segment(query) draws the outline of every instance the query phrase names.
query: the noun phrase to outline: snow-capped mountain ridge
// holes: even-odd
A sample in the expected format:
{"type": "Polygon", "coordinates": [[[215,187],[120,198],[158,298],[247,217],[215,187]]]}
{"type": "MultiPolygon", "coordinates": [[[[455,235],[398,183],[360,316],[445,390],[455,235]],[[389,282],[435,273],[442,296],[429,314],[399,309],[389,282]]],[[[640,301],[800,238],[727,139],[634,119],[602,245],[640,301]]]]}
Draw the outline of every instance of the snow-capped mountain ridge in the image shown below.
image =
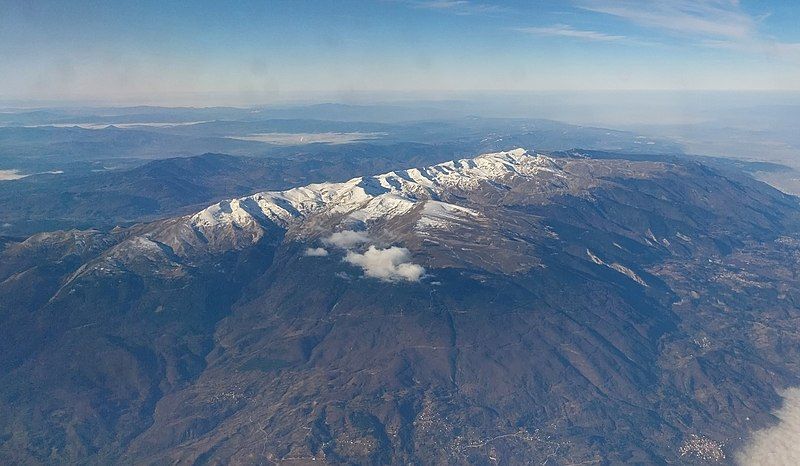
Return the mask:
{"type": "Polygon", "coordinates": [[[474,158],[448,162],[424,168],[415,168],[367,177],[359,177],[340,183],[318,183],[283,191],[263,192],[240,198],[218,202],[192,215],[154,224],[141,234],[143,241],[134,236],[112,247],[102,258],[77,271],[77,276],[96,270],[109,270],[123,268],[137,257],[149,257],[169,266],[173,263],[172,254],[189,260],[208,254],[245,249],[277,231],[289,232],[292,237],[304,241],[326,236],[338,230],[369,229],[381,222],[412,214],[408,221],[413,231],[422,236],[485,220],[484,213],[471,207],[466,197],[475,194],[485,184],[491,191],[507,189],[518,182],[533,179],[543,172],[559,177],[566,175],[555,160],[543,154],[531,154],[523,148],[509,151],[485,154],[474,158]]]}
{"type": "Polygon", "coordinates": [[[520,148],[509,151],[486,154],[473,158],[447,162],[421,169],[415,168],[368,177],[358,177],[342,183],[320,183],[278,192],[264,192],[238,199],[223,201],[209,207],[191,217],[192,227],[206,236],[218,228],[233,227],[247,229],[267,220],[283,229],[312,215],[323,214],[331,215],[346,215],[350,220],[366,222],[405,214],[425,200],[439,200],[442,194],[448,191],[469,191],[477,188],[484,183],[500,183],[505,179],[516,177],[532,177],[543,171],[558,172],[558,167],[552,158],[539,154],[533,155],[524,149],[520,148]]]}

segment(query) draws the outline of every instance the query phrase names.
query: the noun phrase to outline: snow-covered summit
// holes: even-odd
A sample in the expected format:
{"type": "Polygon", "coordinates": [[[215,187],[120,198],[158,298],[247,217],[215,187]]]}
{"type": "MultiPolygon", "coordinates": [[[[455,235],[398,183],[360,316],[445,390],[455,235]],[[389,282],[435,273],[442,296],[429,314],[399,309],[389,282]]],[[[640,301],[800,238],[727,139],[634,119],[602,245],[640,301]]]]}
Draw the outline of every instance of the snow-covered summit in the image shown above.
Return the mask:
{"type": "Polygon", "coordinates": [[[238,199],[222,201],[205,209],[191,217],[191,223],[196,231],[208,237],[215,236],[214,230],[232,228],[248,230],[266,221],[282,228],[286,228],[313,215],[342,216],[351,220],[366,222],[394,217],[408,212],[427,200],[439,200],[445,192],[457,192],[475,190],[485,183],[498,184],[515,177],[532,177],[544,171],[555,172],[559,170],[553,159],[542,154],[532,154],[524,149],[519,148],[510,151],[486,154],[473,158],[446,162],[421,169],[415,168],[367,177],[358,177],[342,183],[320,183],[278,192],[264,192],[238,199]]]}

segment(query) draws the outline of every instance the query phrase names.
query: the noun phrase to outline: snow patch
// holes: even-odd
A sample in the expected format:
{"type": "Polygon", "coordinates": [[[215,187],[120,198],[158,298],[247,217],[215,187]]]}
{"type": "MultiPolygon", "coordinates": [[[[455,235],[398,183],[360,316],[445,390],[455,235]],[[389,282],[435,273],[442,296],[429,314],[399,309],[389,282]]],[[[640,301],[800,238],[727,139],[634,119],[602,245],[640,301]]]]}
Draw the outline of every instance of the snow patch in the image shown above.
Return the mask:
{"type": "Polygon", "coordinates": [[[475,210],[439,201],[429,200],[425,203],[416,226],[417,230],[440,229],[448,229],[453,223],[467,221],[477,219],[481,214],[475,210]]]}

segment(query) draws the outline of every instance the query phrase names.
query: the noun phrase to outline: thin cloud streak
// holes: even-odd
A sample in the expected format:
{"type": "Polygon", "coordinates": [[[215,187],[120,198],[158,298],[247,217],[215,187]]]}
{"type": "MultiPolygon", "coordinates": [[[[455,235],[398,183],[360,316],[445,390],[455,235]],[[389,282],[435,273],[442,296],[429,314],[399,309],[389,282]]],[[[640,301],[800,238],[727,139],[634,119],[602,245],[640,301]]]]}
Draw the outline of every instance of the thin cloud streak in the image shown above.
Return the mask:
{"type": "Polygon", "coordinates": [[[582,30],[576,29],[569,25],[563,24],[556,24],[556,25],[545,27],[525,27],[515,28],[516,31],[535,35],[548,36],[565,37],[597,42],[625,42],[630,40],[627,36],[613,35],[591,30],[582,30]]]}
{"type": "Polygon", "coordinates": [[[656,28],[678,37],[696,40],[695,45],[755,54],[764,54],[788,61],[800,61],[800,43],[789,43],[759,34],[759,25],[768,15],[753,16],[742,10],[739,0],[576,0],[575,5],[579,8],[589,11],[613,16],[642,27],[656,28]]]}
{"type": "Polygon", "coordinates": [[[494,4],[478,3],[468,0],[400,0],[413,8],[421,9],[434,10],[452,13],[458,15],[470,15],[496,13],[507,12],[507,8],[494,4]]]}
{"type": "Polygon", "coordinates": [[[615,1],[603,0],[578,0],[575,5],[584,10],[611,15],[642,26],[658,28],[672,33],[697,35],[711,37],[723,37],[731,39],[744,39],[755,34],[758,23],[757,19],[742,11],[737,0],[619,0],[615,1]]]}
{"type": "Polygon", "coordinates": [[[800,63],[800,43],[793,43],[781,42],[770,39],[753,38],[746,41],[734,41],[712,40],[701,41],[700,45],[712,48],[723,49],[760,55],[766,55],[786,61],[800,63]]]}
{"type": "Polygon", "coordinates": [[[466,0],[433,0],[431,1],[422,1],[417,3],[417,6],[421,8],[436,9],[449,9],[462,8],[470,6],[470,2],[466,0]]]}

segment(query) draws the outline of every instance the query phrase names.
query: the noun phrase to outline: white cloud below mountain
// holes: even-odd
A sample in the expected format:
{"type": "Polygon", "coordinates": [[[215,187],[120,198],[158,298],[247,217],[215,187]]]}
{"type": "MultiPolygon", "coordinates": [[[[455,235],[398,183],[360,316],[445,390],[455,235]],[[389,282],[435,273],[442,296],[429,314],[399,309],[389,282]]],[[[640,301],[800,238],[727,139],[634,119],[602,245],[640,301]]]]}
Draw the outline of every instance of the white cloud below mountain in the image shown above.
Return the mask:
{"type": "Polygon", "coordinates": [[[364,272],[365,276],[379,279],[387,282],[408,281],[416,282],[425,274],[425,270],[422,266],[410,262],[410,253],[406,248],[396,247],[390,247],[383,250],[371,245],[364,253],[349,251],[345,257],[345,262],[361,267],[364,272]]]}
{"type": "MultiPolygon", "coordinates": [[[[399,282],[403,281],[418,282],[425,274],[425,269],[421,266],[411,262],[411,255],[408,249],[395,246],[381,249],[372,244],[364,251],[363,246],[372,242],[366,231],[343,230],[332,234],[322,240],[324,244],[345,250],[346,254],[343,260],[348,263],[360,267],[363,271],[365,277],[374,278],[387,282],[399,282]]],[[[323,248],[310,248],[305,251],[305,256],[321,256],[328,255],[328,251],[323,248]]]]}
{"type": "Polygon", "coordinates": [[[800,464],[800,387],[787,390],[783,395],[784,399],[782,408],[774,414],[781,421],[776,425],[756,432],[750,441],[737,456],[737,463],[743,465],[760,465],[764,466],[793,465],[800,464]]]}
{"type": "Polygon", "coordinates": [[[335,232],[323,240],[324,243],[330,245],[343,249],[348,249],[369,242],[369,237],[367,233],[362,231],[344,230],[345,231],[335,232]]]}
{"type": "Polygon", "coordinates": [[[323,248],[319,247],[317,248],[307,248],[304,253],[305,256],[312,257],[321,257],[328,256],[328,251],[323,248]]]}

